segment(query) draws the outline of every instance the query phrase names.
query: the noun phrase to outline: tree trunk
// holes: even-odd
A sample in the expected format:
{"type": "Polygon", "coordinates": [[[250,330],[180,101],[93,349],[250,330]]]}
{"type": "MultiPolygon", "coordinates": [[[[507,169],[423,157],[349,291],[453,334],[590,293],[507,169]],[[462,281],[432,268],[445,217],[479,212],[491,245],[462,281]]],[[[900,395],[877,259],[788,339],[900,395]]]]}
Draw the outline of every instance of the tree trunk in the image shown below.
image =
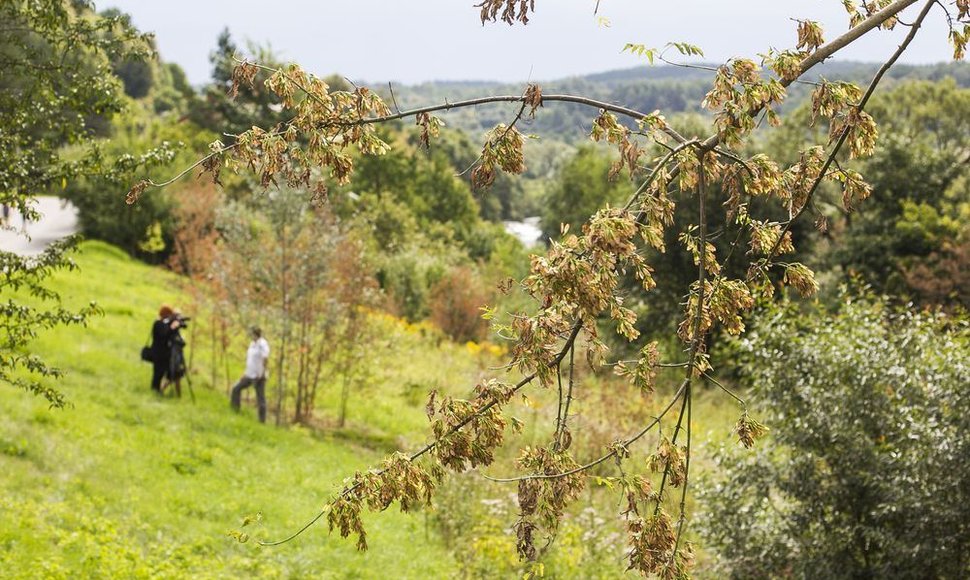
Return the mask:
{"type": "Polygon", "coordinates": [[[286,233],[286,220],[284,216],[280,241],[282,254],[281,267],[281,279],[280,283],[281,293],[281,316],[283,327],[278,360],[278,379],[276,409],[276,425],[280,426],[282,422],[284,393],[285,387],[285,354],[288,347],[289,320],[287,274],[288,266],[287,257],[288,241],[286,233]]]}

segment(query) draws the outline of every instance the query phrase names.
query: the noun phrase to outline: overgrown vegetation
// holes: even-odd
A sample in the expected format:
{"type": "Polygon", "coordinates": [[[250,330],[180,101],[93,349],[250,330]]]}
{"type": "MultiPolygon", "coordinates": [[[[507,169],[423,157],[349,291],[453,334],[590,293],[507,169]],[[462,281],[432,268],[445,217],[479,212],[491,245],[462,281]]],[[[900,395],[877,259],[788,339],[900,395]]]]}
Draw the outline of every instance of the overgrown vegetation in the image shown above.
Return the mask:
{"type": "Polygon", "coordinates": [[[970,322],[964,317],[900,309],[869,293],[858,297],[846,294],[834,313],[818,307],[803,311],[788,303],[760,313],[751,333],[728,347],[738,361],[742,385],[747,386],[772,434],[755,454],[724,447],[700,495],[705,510],[700,529],[722,557],[722,570],[736,577],[960,577],[966,573],[970,536],[968,505],[970,478],[964,464],[970,452],[970,322]]]}
{"type": "MultiPolygon", "coordinates": [[[[70,181],[88,176],[118,175],[124,167],[135,168],[136,161],[130,158],[111,165],[105,162],[94,138],[104,132],[113,115],[123,108],[122,82],[109,72],[110,63],[143,58],[151,51],[148,38],[132,28],[127,20],[116,16],[98,17],[88,3],[45,0],[36,2],[5,1],[0,4],[0,22],[4,22],[0,43],[0,136],[0,201],[5,209],[15,207],[27,218],[38,217],[32,203],[37,192],[65,186],[70,181]],[[64,154],[68,145],[76,151],[73,156],[64,154]]],[[[71,239],[50,248],[37,259],[28,259],[0,250],[0,381],[44,396],[53,407],[63,407],[66,401],[62,393],[50,383],[43,385],[40,378],[60,376],[60,371],[30,351],[38,330],[69,324],[82,324],[99,310],[93,303],[72,312],[56,305],[57,293],[50,290],[45,282],[52,272],[74,266],[68,257],[71,239]],[[43,300],[31,302],[22,299],[27,294],[43,300]]]]}
{"type": "MultiPolygon", "coordinates": [[[[705,69],[663,69],[662,75],[691,77],[659,87],[606,80],[613,93],[566,94],[530,83],[518,96],[497,95],[401,110],[393,96],[283,64],[268,50],[251,44],[244,55],[226,30],[217,41],[211,82],[196,94],[175,66],[144,58],[152,45],[116,10],[97,16],[86,3],[47,2],[9,8],[29,26],[12,46],[61,42],[54,28],[71,25],[98,42],[74,67],[107,77],[111,105],[48,144],[64,195],[77,202],[85,232],[185,275],[183,309],[196,318],[200,404],[215,407],[217,388],[234,380],[246,326],[260,324],[273,344],[270,415],[293,432],[269,436],[287,454],[299,453],[306,437],[339,438],[362,456],[339,461],[347,480],[329,494],[308,470],[280,483],[290,501],[295,480],[324,505],[314,518],[363,549],[381,543],[370,513],[396,507],[423,513],[432,554],[447,546],[446,567],[409,568],[404,575],[460,569],[468,576],[508,574],[590,577],[626,570],[670,579],[708,570],[710,558],[692,530],[694,482],[713,471],[727,483],[704,496],[710,513],[721,514],[704,528],[723,572],[740,576],[802,574],[959,575],[965,571],[963,513],[940,499],[964,484],[957,476],[967,369],[946,361],[965,359],[963,264],[968,232],[967,91],[959,81],[896,83],[895,62],[935,11],[943,8],[958,59],[970,36],[967,1],[844,1],[852,31],[827,41],[817,22],[797,20],[794,47],[705,69]],[[876,29],[901,30],[904,40],[882,66],[836,78],[817,77],[819,64],[876,29]],[[721,424],[729,412],[737,441],[756,456],[724,452],[714,464],[700,445],[698,416],[721,424]],[[496,221],[540,212],[549,246],[530,258],[496,221]],[[842,304],[838,283],[858,276],[894,297],[842,304]],[[442,122],[473,110],[489,122],[480,146],[442,122]],[[588,146],[560,134],[564,124],[589,126],[588,146]],[[118,189],[136,173],[147,178],[132,186],[122,218],[118,189]],[[826,308],[773,302],[819,295],[826,308]],[[911,298],[936,313],[917,314],[900,305],[911,298]],[[946,546],[924,557],[926,537],[946,546]],[[178,180],[197,169],[212,182],[178,180]],[[552,132],[536,140],[525,128],[552,132]],[[919,540],[897,537],[916,528],[919,540]]],[[[47,280],[62,264],[59,245],[39,261],[11,259],[2,379],[64,402],[45,376],[57,373],[29,355],[48,352],[33,330],[86,319],[62,307],[47,280]],[[53,311],[32,310],[46,297],[53,311]]],[[[81,533],[62,561],[67,570],[105,570],[117,575],[197,573],[202,557],[232,549],[203,539],[190,555],[174,542],[163,556],[139,538],[104,555],[81,533]]],[[[247,461],[221,438],[238,420],[211,420],[213,451],[195,446],[169,463],[178,476],[192,476],[226,459],[247,461]]],[[[227,535],[260,550],[288,542],[313,527],[275,520],[270,537],[254,515],[227,535]],[[276,540],[285,525],[297,532],[276,540]]],[[[526,23],[534,3],[490,0],[480,3],[482,21],[526,23]]],[[[79,523],[56,510],[41,523],[18,511],[22,533],[69,544],[52,526],[79,523]]],[[[226,556],[225,573],[305,574],[308,567],[285,559],[263,568],[226,556]]],[[[631,44],[626,49],[649,59],[703,55],[695,45],[673,42],[663,49],[631,44]]],[[[85,381],[108,379],[86,359],[66,358],[85,381]]],[[[86,251],[126,271],[115,251],[95,245],[86,251]]],[[[27,442],[7,445],[13,458],[33,457],[27,442]]],[[[187,523],[153,515],[153,530],[187,523]]],[[[91,525],[106,536],[118,514],[110,516],[91,525]]],[[[916,69],[929,77],[965,67],[916,69]]],[[[38,190],[57,188],[56,179],[38,178],[38,190]]],[[[23,495],[27,512],[41,504],[23,495]]]]}
{"type": "MultiPolygon", "coordinates": [[[[559,390],[555,428],[547,444],[522,448],[516,462],[523,475],[496,480],[517,485],[518,518],[513,525],[519,558],[533,563],[530,575],[541,572],[540,555],[559,533],[567,507],[585,492],[592,468],[611,460],[620,472],[609,480],[623,499],[629,570],[664,577],[686,577],[695,564],[695,547],[684,538],[692,448],[692,394],[703,379],[719,386],[741,404],[743,410],[735,431],[747,448],[768,431],[749,414],[745,402],[711,377],[710,337],[717,331],[734,337],[745,332],[744,316],[760,301],[770,301],[779,286],[806,297],[816,294],[820,286],[811,268],[787,255],[796,253],[794,225],[804,216],[816,214],[815,227],[825,230],[826,221],[816,202],[822,182],[840,186],[842,210],[850,212],[873,193],[856,160],[870,158],[876,150],[877,124],[866,107],[884,76],[909,45],[937,2],[927,1],[909,23],[906,37],[864,89],[847,82],[815,82],[811,123],[821,120],[828,127],[826,141],[801,148],[791,163],[747,150],[760,120],[777,127],[787,90],[813,67],[872,30],[896,28],[901,11],[918,0],[884,0],[860,6],[846,1],[851,31],[826,43],[819,23],[798,20],[795,48],[767,51],[760,62],[736,57],[717,69],[701,105],[712,113],[713,134],[704,138],[684,136],[658,112],[642,112],[578,95],[551,94],[530,83],[519,97],[494,96],[394,113],[379,95],[363,87],[340,91],[296,65],[281,67],[241,59],[233,74],[234,87],[262,85],[277,95],[289,118],[271,127],[249,129],[228,145],[218,140],[195,166],[218,181],[224,169],[238,173],[249,167],[263,185],[280,182],[318,192],[349,184],[365,158],[387,155],[394,143],[377,126],[413,117],[426,147],[442,132],[435,112],[485,103],[514,102],[516,114],[485,133],[481,152],[470,173],[473,187],[489,188],[500,173],[523,174],[525,136],[516,124],[552,103],[570,102],[600,109],[591,123],[590,139],[616,149],[610,177],[626,172],[639,185],[623,204],[598,209],[577,233],[564,232],[544,257],[533,256],[531,272],[520,288],[539,308],[516,312],[498,331],[512,341],[508,366],[523,378],[481,380],[469,399],[431,396],[427,406],[433,439],[412,454],[392,454],[373,470],[353,475],[318,515],[343,537],[354,536],[359,550],[369,547],[362,514],[399,504],[403,512],[430,503],[447,470],[458,472],[491,465],[510,434],[521,430],[521,422],[507,413],[510,401],[529,385],[559,390]],[[609,363],[600,327],[609,327],[637,348],[637,359],[616,362],[617,371],[643,393],[652,393],[659,368],[682,368],[683,378],[664,410],[640,429],[605,446],[600,457],[582,465],[571,451],[570,407],[574,397],[576,348],[585,347],[585,359],[594,369],[609,363]],[[654,252],[665,254],[671,235],[692,259],[698,274],[686,283],[676,335],[685,354],[665,358],[657,342],[638,343],[637,312],[625,305],[630,290],[622,283],[629,274],[646,293],[657,287],[654,252]],[[631,447],[679,406],[672,435],[662,435],[643,468],[630,463],[631,447]],[[743,237],[750,248],[738,269],[728,267],[743,237]],[[691,207],[686,222],[676,220],[678,203],[691,207]],[[713,242],[721,237],[732,241],[721,253],[713,242]],[[708,217],[723,213],[723,223],[708,217]]],[[[527,22],[534,3],[488,0],[480,4],[482,21],[527,22]]],[[[961,59],[968,39],[970,4],[956,0],[957,18],[947,15],[955,58],[961,59]]],[[[168,184],[144,179],[134,184],[126,199],[133,204],[148,190],[168,184]]],[[[683,42],[668,45],[686,56],[703,54],[699,48],[683,42]]],[[[633,45],[643,55],[655,50],[633,45]]]]}

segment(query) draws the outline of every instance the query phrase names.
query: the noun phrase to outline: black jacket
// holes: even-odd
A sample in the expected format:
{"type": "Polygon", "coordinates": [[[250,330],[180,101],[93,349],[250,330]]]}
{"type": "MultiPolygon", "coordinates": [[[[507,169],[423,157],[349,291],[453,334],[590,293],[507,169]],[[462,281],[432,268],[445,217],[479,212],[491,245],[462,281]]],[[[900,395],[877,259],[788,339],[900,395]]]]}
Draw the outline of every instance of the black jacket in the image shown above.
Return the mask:
{"type": "Polygon", "coordinates": [[[175,332],[170,326],[172,320],[168,319],[162,319],[157,321],[153,324],[151,349],[153,356],[153,361],[157,364],[167,364],[171,353],[171,339],[175,332]]]}

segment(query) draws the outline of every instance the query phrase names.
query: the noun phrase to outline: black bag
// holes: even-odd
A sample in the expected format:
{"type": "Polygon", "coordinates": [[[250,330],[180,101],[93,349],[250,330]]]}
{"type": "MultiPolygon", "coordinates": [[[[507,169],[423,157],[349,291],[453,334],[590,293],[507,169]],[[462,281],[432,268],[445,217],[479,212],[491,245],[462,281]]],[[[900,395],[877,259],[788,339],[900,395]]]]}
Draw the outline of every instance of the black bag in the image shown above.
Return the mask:
{"type": "Polygon", "coordinates": [[[141,350],[141,360],[147,362],[154,362],[153,352],[150,346],[151,341],[153,336],[151,332],[150,332],[148,340],[141,350]]]}

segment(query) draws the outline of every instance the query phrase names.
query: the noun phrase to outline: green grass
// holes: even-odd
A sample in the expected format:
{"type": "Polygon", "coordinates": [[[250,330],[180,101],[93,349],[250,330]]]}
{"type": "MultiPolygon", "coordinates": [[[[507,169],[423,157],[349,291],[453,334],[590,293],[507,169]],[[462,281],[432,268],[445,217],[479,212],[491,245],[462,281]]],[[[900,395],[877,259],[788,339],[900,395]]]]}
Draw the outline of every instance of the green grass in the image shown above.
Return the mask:
{"type": "MultiPolygon", "coordinates": [[[[472,346],[452,344],[426,325],[409,325],[386,315],[374,315],[382,340],[369,358],[374,378],[351,398],[347,427],[334,429],[341,381],[327,376],[320,387],[316,431],[301,427],[281,429],[258,424],[251,406],[238,415],[230,412],[225,390],[240,374],[246,345],[243,328],[231,346],[229,370],[217,362],[214,385],[205,310],[194,311],[179,277],[132,260],[112,246],[89,241],[77,257],[81,271],[58,275],[52,282],[69,307],[97,299],[106,313],[85,328],[57,329],[39,337],[33,350],[68,373],[58,385],[74,406],[66,410],[49,410],[45,401],[1,385],[0,390],[0,577],[304,577],[339,578],[493,576],[502,562],[509,574],[520,565],[514,559],[514,536],[507,535],[516,509],[492,522],[487,535],[462,527],[446,549],[431,512],[403,515],[395,511],[366,517],[371,552],[357,553],[353,541],[329,535],[324,521],[285,546],[262,548],[226,537],[247,515],[262,512],[262,523],[242,529],[255,538],[277,539],[288,535],[314,516],[344,478],[378,463],[389,449],[414,449],[429,436],[423,407],[429,390],[463,397],[485,376],[503,375],[487,370],[497,359],[472,346]],[[184,306],[196,317],[188,334],[197,373],[193,374],[196,400],[153,397],[149,389],[150,367],[137,358],[160,303],[184,306]]],[[[653,397],[645,399],[607,374],[582,378],[583,394],[574,405],[577,458],[597,457],[611,440],[629,435],[660,410],[679,380],[673,370],[653,397]]],[[[694,454],[692,476],[699,479],[711,472],[711,450],[728,439],[739,409],[722,392],[699,386],[694,402],[694,454]]],[[[516,397],[508,411],[527,421],[525,431],[500,452],[497,464],[484,470],[497,476],[516,472],[512,461],[522,446],[547,443],[555,417],[555,390],[529,389],[529,404],[516,397]]],[[[576,565],[583,551],[584,507],[593,506],[615,527],[616,495],[596,487],[572,507],[551,572],[558,577],[587,577],[593,568],[576,565]]],[[[507,499],[514,488],[491,484],[470,473],[450,480],[445,493],[461,504],[454,515],[445,507],[438,515],[444,518],[478,517],[467,523],[477,530],[486,524],[479,499],[507,499]],[[456,480],[475,483],[479,491],[467,496],[456,480]]],[[[637,444],[634,468],[652,451],[653,434],[637,444]]],[[[610,577],[622,574],[622,557],[596,573],[610,577]]],[[[703,576],[711,558],[700,549],[698,573],[703,576]]],[[[668,433],[675,419],[672,415],[663,422],[668,433]]],[[[688,497],[688,512],[694,516],[695,502],[688,497]]]]}
{"type": "MultiPolygon", "coordinates": [[[[74,407],[51,411],[43,400],[0,385],[0,573],[5,577],[322,577],[438,577],[454,575],[455,562],[428,525],[426,514],[387,513],[367,518],[371,551],[358,554],[352,542],[328,535],[325,522],[285,546],[267,548],[237,542],[225,533],[238,527],[244,515],[262,512],[262,523],[245,529],[255,537],[274,539],[288,535],[316,513],[343,478],[380,460],[381,452],[356,443],[355,426],[369,424],[370,433],[400,443],[418,440],[422,405],[406,387],[357,393],[351,403],[351,424],[344,437],[314,435],[304,428],[279,429],[257,423],[251,408],[239,415],[230,412],[224,391],[209,388],[203,372],[196,377],[195,400],[153,397],[149,389],[150,367],[137,358],[160,302],[185,303],[179,279],[161,270],[144,266],[104,243],[88,242],[77,257],[81,271],[57,275],[53,283],[69,307],[96,298],[106,313],[85,328],[57,329],[41,335],[32,350],[69,373],[58,384],[74,407]]],[[[420,357],[439,350],[441,365],[426,365],[395,384],[468,384],[479,364],[460,347],[417,341],[420,357]]],[[[321,405],[325,412],[332,402],[327,394],[321,405]]],[[[384,378],[399,378],[388,369],[384,378]]]]}

